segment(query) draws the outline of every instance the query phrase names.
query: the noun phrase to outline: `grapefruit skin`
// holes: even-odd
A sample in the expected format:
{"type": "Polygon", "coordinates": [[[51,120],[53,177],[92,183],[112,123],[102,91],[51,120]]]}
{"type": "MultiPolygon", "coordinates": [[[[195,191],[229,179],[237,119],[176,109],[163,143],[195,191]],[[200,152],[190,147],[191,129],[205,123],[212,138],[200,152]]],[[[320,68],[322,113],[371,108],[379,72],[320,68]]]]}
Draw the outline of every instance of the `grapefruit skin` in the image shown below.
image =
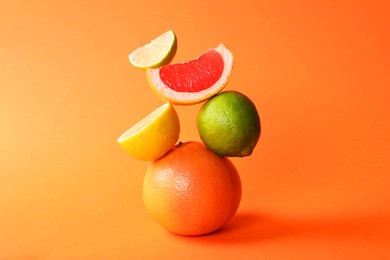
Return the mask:
{"type": "Polygon", "coordinates": [[[227,223],[235,214],[239,206],[241,198],[241,182],[237,170],[229,159],[219,156],[207,149],[203,143],[195,142],[189,142],[178,145],[162,157],[152,162],[148,168],[144,180],[143,193],[145,208],[152,218],[159,224],[169,231],[177,234],[189,236],[202,235],[215,231],[227,223]]]}
{"type": "Polygon", "coordinates": [[[195,59],[184,63],[169,64],[158,68],[150,68],[146,70],[147,80],[154,93],[164,101],[177,105],[190,105],[200,103],[210,98],[221,91],[229,81],[233,67],[233,56],[229,49],[222,44],[221,44],[216,48],[210,49],[205,52],[195,59]],[[218,61],[213,60],[208,64],[206,59],[202,59],[203,55],[208,53],[214,55],[216,51],[218,54],[218,61]],[[176,77],[181,78],[180,80],[175,79],[174,82],[164,83],[168,78],[173,79],[176,77]],[[217,64],[222,64],[222,71],[213,67],[217,64]],[[208,73],[212,74],[216,73],[220,77],[207,77],[208,73]],[[168,67],[175,67],[180,68],[179,72],[172,69],[165,69],[168,67]],[[167,75],[168,70],[171,73],[176,73],[176,75],[167,75]],[[193,87],[193,82],[197,82],[197,86],[193,87]],[[194,67],[198,67],[198,71],[194,71],[194,67]],[[160,71],[164,74],[161,79],[160,71]],[[183,79],[191,79],[187,81],[183,79]]]}

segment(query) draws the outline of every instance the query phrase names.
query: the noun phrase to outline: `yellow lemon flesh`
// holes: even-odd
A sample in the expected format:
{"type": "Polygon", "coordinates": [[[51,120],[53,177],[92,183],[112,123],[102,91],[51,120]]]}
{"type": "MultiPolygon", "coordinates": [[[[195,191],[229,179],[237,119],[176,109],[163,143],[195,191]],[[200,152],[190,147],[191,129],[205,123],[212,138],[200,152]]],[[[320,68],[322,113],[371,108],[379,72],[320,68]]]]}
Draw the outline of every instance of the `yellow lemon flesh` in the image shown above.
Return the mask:
{"type": "Polygon", "coordinates": [[[177,47],[177,40],[175,35],[173,31],[169,30],[155,39],[149,43],[143,46],[136,49],[129,54],[129,59],[131,64],[136,67],[143,69],[159,67],[170,63],[176,53],[177,47]]]}
{"type": "Polygon", "coordinates": [[[152,161],[161,157],[175,145],[179,137],[180,129],[180,125],[178,116],[175,110],[171,104],[167,103],[158,108],[135,125],[122,134],[117,141],[120,146],[127,152],[134,157],[140,160],[148,161],[152,161]]]}
{"type": "Polygon", "coordinates": [[[234,157],[250,156],[259,139],[261,130],[260,119],[256,108],[253,102],[247,96],[235,91],[226,91],[214,96],[203,105],[198,114],[197,123],[199,133],[202,140],[209,149],[221,156],[234,157]]]}

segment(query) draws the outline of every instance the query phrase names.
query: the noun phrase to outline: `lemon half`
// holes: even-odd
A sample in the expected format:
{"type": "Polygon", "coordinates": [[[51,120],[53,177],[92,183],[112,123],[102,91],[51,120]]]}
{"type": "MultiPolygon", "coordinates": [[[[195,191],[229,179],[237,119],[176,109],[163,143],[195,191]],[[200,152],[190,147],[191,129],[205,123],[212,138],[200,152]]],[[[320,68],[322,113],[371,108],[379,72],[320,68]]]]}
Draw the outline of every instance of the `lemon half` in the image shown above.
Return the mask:
{"type": "Polygon", "coordinates": [[[121,148],[134,157],[140,160],[148,161],[152,161],[161,157],[175,145],[179,137],[180,129],[180,125],[178,116],[175,110],[171,104],[166,103],[155,110],[143,119],[129,129],[120,136],[117,141],[121,148]]]}

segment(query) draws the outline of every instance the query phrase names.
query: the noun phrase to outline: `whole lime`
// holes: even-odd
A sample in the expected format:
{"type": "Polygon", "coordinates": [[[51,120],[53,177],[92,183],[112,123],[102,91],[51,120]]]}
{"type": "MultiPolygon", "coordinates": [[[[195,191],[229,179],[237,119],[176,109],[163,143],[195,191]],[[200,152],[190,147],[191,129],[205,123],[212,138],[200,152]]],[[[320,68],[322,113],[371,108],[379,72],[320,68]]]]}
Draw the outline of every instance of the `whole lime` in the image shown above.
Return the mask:
{"type": "Polygon", "coordinates": [[[233,157],[241,157],[251,155],[254,148],[257,144],[260,136],[261,131],[260,118],[257,110],[253,102],[245,95],[236,91],[226,91],[214,96],[203,105],[198,113],[197,119],[197,123],[199,134],[202,140],[208,148],[220,156],[233,157]]]}

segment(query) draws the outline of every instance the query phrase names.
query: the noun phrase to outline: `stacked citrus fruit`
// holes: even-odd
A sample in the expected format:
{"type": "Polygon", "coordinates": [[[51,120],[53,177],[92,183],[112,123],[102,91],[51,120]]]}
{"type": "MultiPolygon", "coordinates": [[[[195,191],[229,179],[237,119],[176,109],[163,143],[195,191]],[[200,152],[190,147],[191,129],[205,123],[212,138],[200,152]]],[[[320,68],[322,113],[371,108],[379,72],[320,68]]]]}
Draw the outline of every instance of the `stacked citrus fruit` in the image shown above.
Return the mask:
{"type": "Polygon", "coordinates": [[[171,29],[145,45],[134,50],[129,56],[130,63],[134,66],[146,70],[147,80],[154,93],[158,95],[165,103],[121,135],[117,141],[123,149],[137,159],[151,161],[144,179],[143,194],[145,207],[152,218],[167,230],[180,235],[203,235],[219,229],[233,217],[239,206],[241,198],[241,181],[236,168],[227,157],[243,157],[251,154],[259,139],[261,130],[258,112],[253,102],[245,95],[236,91],[220,92],[228,82],[233,68],[233,54],[222,44],[206,51],[195,59],[186,62],[171,64],[177,49],[177,37],[171,29]],[[205,102],[198,112],[197,121],[198,131],[202,142],[178,142],[180,131],[179,119],[173,105],[188,105],[205,102]]]}

